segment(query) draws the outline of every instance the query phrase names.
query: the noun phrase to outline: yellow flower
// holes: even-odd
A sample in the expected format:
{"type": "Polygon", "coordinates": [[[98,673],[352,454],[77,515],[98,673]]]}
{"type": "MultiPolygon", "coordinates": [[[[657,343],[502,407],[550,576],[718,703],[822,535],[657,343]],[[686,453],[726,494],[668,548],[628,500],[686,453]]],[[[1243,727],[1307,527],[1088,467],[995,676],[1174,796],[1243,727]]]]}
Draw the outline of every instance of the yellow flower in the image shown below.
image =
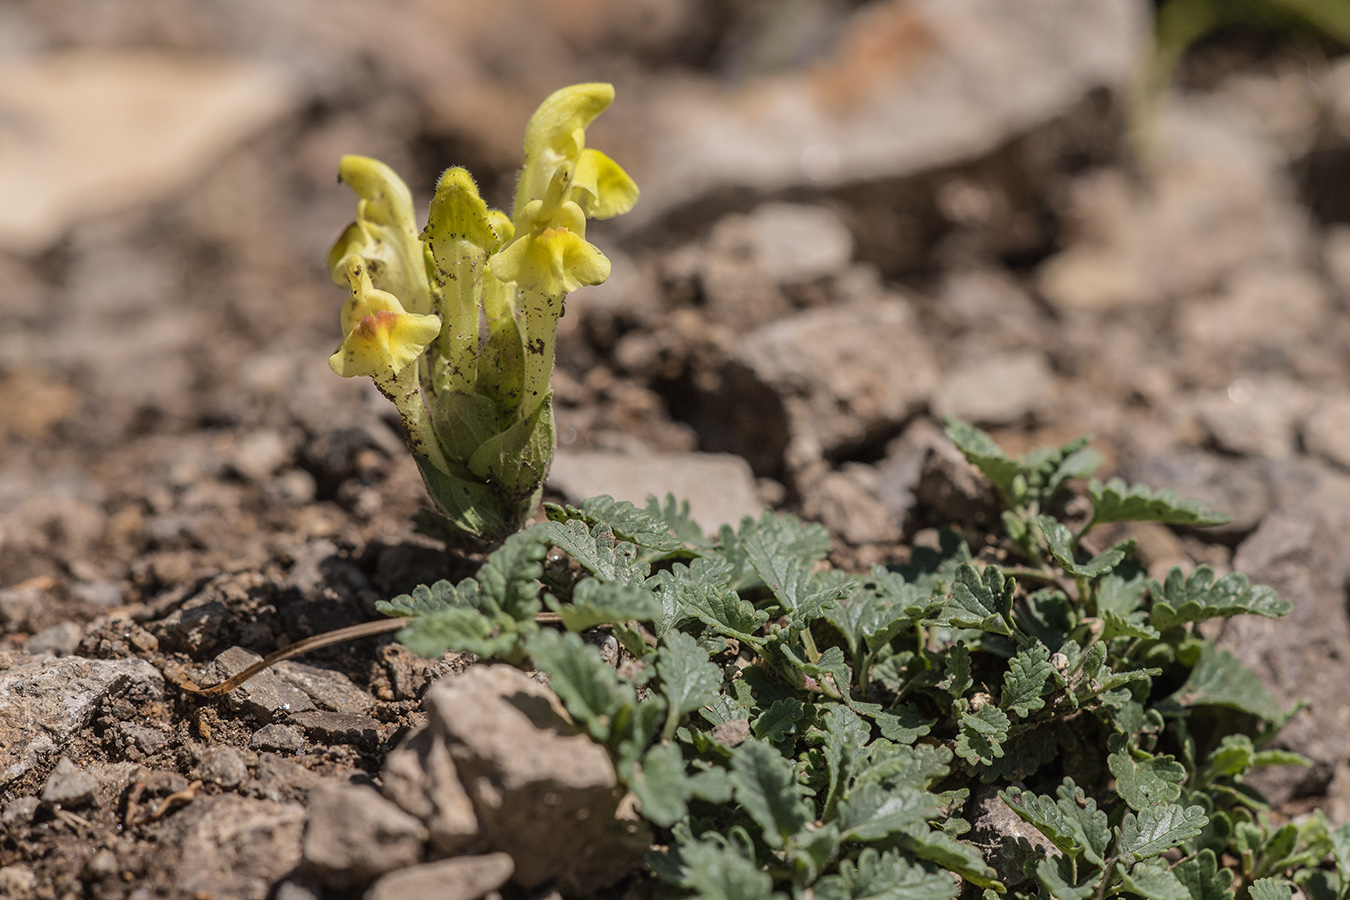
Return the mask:
{"type": "Polygon", "coordinates": [[[343,377],[371,376],[379,383],[391,381],[416,360],[440,332],[440,318],[434,315],[419,315],[406,312],[394,294],[375,289],[365,265],[354,255],[348,262],[348,278],[354,291],[342,309],[343,342],[330,358],[329,363],[334,372],[343,377]]]}
{"type": "Polygon", "coordinates": [[[525,207],[523,221],[529,224],[489,260],[490,270],[501,281],[515,283],[519,289],[556,297],[574,291],[580,286],[599,284],[608,278],[612,265],[600,250],[585,240],[585,215],[574,201],[565,201],[549,216],[545,206],[546,201],[534,200],[525,207]]]}
{"type": "Polygon", "coordinates": [[[569,199],[575,202],[587,217],[606,218],[628,212],[638,199],[638,187],[624,170],[605,154],[585,146],[585,128],[609,106],[615,96],[613,86],[605,83],[577,84],[558,90],[544,100],[527,125],[524,149],[524,161],[512,215],[519,229],[522,215],[531,201],[543,198],[560,166],[568,163],[574,173],[569,199]]]}

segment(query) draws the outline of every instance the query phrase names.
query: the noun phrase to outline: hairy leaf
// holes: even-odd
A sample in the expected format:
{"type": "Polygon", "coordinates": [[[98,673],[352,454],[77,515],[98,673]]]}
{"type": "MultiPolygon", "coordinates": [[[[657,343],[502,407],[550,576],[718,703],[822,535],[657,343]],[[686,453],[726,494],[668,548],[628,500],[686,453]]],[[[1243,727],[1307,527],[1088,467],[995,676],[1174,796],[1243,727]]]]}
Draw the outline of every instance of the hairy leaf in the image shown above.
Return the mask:
{"type": "Polygon", "coordinates": [[[1106,813],[1098,810],[1094,800],[1087,797],[1071,778],[1066,777],[1057,791],[1057,799],[1033,794],[1011,786],[1000,793],[1000,797],[1017,815],[1037,829],[1063,853],[1071,858],[1081,856],[1096,865],[1102,866],[1111,835],[1106,813]]]}
{"type": "Polygon", "coordinates": [[[663,503],[654,496],[648,496],[645,508],[648,513],[662,520],[670,532],[684,543],[701,547],[705,542],[702,530],[697,522],[691,518],[689,501],[678,501],[672,493],[666,493],[663,503]]]}
{"type": "Polygon", "coordinates": [[[1292,889],[1290,884],[1282,879],[1270,877],[1254,880],[1249,887],[1251,900],[1292,900],[1292,889]]]}
{"type": "Polygon", "coordinates": [[[734,750],[731,780],[737,802],[763,830],[763,839],[770,847],[781,848],[815,816],[795,779],[792,763],[768,744],[752,739],[741,744],[734,750]]]}
{"type": "Polygon", "coordinates": [[[408,594],[401,594],[387,601],[381,600],[376,602],[376,609],[385,615],[404,617],[427,615],[443,609],[455,607],[478,608],[478,583],[472,579],[466,579],[457,587],[447,580],[440,580],[429,586],[420,584],[408,594]]]}
{"type": "Polygon", "coordinates": [[[1188,888],[1169,869],[1165,863],[1157,860],[1150,860],[1137,863],[1122,874],[1122,885],[1125,889],[1149,900],[1192,900],[1188,888]]]}
{"type": "Polygon", "coordinates": [[[1037,521],[1052,556],[1061,567],[1072,576],[1080,578],[1095,578],[1111,572],[1126,556],[1125,549],[1119,545],[1111,548],[1096,556],[1087,563],[1079,564],[1074,561],[1074,551],[1072,535],[1067,527],[1052,517],[1041,515],[1037,521]]]}
{"type": "Polygon", "coordinates": [[[1282,617],[1292,609],[1292,605],[1278,597],[1273,589],[1263,585],[1251,586],[1244,574],[1230,573],[1216,580],[1214,571],[1209,566],[1199,566],[1187,578],[1177,566],[1171,570],[1163,583],[1150,581],[1150,591],[1153,597],[1151,624],[1160,630],[1191,622],[1243,614],[1255,614],[1270,618],[1282,617]]]}
{"type": "Polygon", "coordinates": [[[1207,510],[1199,501],[1181,499],[1173,491],[1165,489],[1156,492],[1143,485],[1128,486],[1121,478],[1113,478],[1104,484],[1096,479],[1089,481],[1089,492],[1094,508],[1094,524],[1123,521],[1156,522],[1173,525],[1203,526],[1224,524],[1231,520],[1229,516],[1207,510]]]}
{"type": "Polygon", "coordinates": [[[928,860],[956,874],[977,886],[991,888],[1001,893],[1005,888],[998,878],[998,873],[988,866],[977,848],[959,841],[940,831],[928,829],[915,828],[893,837],[902,847],[919,858],[928,860]]]}
{"type": "Polygon", "coordinates": [[[1012,579],[1005,578],[996,566],[987,566],[982,575],[972,564],[964,563],[958,567],[951,595],[940,616],[941,624],[977,629],[1006,636],[1012,633],[1008,619],[1015,585],[1012,579]]]}
{"type": "Polygon", "coordinates": [[[705,900],[767,900],[774,895],[772,877],[754,861],[751,848],[740,848],[714,834],[710,839],[680,844],[679,849],[680,866],[678,883],[705,900]]]}
{"type": "Polygon", "coordinates": [[[541,609],[538,579],[542,574],[542,561],[547,552],[547,537],[543,525],[536,525],[507,539],[500,548],[490,555],[476,576],[482,605],[485,610],[498,609],[518,621],[532,619],[541,609]]]}
{"type": "Polygon", "coordinates": [[[500,631],[496,623],[477,609],[462,607],[448,607],[411,619],[407,627],[398,632],[398,640],[419,656],[434,658],[451,651],[470,653],[486,658],[510,658],[514,656],[521,636],[515,631],[500,631]]]}
{"type": "Polygon", "coordinates": [[[1090,875],[1079,884],[1074,884],[1067,876],[1059,859],[1047,858],[1038,861],[1035,871],[1038,879],[1052,900],[1085,900],[1095,893],[1098,879],[1090,875]]]}
{"type": "Polygon", "coordinates": [[[639,586],[648,577],[650,565],[637,559],[637,546],[627,541],[616,540],[614,533],[607,524],[599,523],[589,528],[583,520],[572,519],[564,522],[551,521],[535,527],[543,529],[549,543],[565,551],[574,561],[601,580],[639,586]]]}
{"type": "Polygon", "coordinates": [[[1005,674],[1000,704],[1001,708],[1014,712],[1020,717],[1025,718],[1032,712],[1041,709],[1045,702],[1043,697],[1054,671],[1049,661],[1051,651],[1044,644],[1036,643],[1023,648],[1009,661],[1009,668],[1005,674]]]}
{"type": "Polygon", "coordinates": [[[603,624],[618,624],[629,620],[652,621],[661,614],[661,604],[657,597],[643,586],[601,581],[597,579],[585,579],[577,584],[570,603],[561,603],[549,597],[549,607],[557,613],[568,630],[580,632],[603,624]]]}
{"type": "Polygon", "coordinates": [[[549,520],[561,522],[571,519],[580,519],[590,526],[605,524],[618,539],[632,543],[639,547],[665,552],[680,549],[683,543],[670,532],[669,523],[659,515],[647,509],[639,509],[629,501],[615,501],[609,494],[584,499],[579,508],[554,504],[544,504],[549,520]]]}
{"type": "Polygon", "coordinates": [[[1171,699],[1185,706],[1214,705],[1235,709],[1261,718],[1267,721],[1280,721],[1282,712],[1278,701],[1251,670],[1247,668],[1229,651],[1206,644],[1202,649],[1200,658],[1187,680],[1171,699]]]}
{"type": "Polygon", "coordinates": [[[1141,860],[1156,856],[1198,835],[1209,820],[1201,806],[1192,806],[1184,809],[1180,806],[1171,803],[1145,807],[1136,813],[1126,813],[1119,827],[1116,852],[1122,859],[1141,860]]]}
{"type": "Polygon", "coordinates": [[[708,654],[693,637],[679,631],[671,630],[663,639],[657,654],[656,671],[661,683],[661,691],[670,706],[680,717],[710,703],[722,681],[722,670],[709,661],[708,654]]]}
{"type": "Polygon", "coordinates": [[[856,862],[846,859],[840,861],[838,874],[824,876],[813,885],[812,890],[817,900],[949,900],[958,893],[958,885],[950,875],[930,872],[906,860],[892,849],[879,854],[876,849],[869,847],[862,850],[856,862]]]}
{"type": "Polygon", "coordinates": [[[1010,722],[1006,714],[995,706],[987,705],[974,713],[966,712],[960,715],[960,730],[954,746],[955,753],[970,762],[988,765],[1003,754],[1002,744],[1006,739],[1010,722]]]}
{"type": "Polygon", "coordinates": [[[578,634],[545,630],[533,635],[527,643],[527,649],[538,667],[549,675],[549,684],[575,720],[585,726],[592,738],[603,743],[609,739],[614,718],[623,707],[636,705],[636,696],[630,684],[620,682],[614,670],[603,661],[597,648],[584,642],[578,634]]]}
{"type": "Polygon", "coordinates": [[[938,798],[927,791],[907,786],[888,790],[876,782],[870,782],[851,792],[840,804],[838,822],[842,839],[866,842],[879,840],[922,824],[939,816],[942,808],[938,798]]]}
{"type": "Polygon", "coordinates": [[[1172,868],[1172,872],[1188,889],[1191,900],[1233,900],[1234,895],[1232,872],[1228,869],[1218,869],[1216,853],[1212,850],[1204,849],[1195,856],[1179,863],[1172,868]]]}
{"type": "Polygon", "coordinates": [[[1017,461],[1007,456],[988,433],[966,422],[950,417],[945,420],[945,432],[959,451],[989,479],[1002,494],[1011,495],[1013,480],[1021,468],[1017,461]]]}
{"type": "Polygon", "coordinates": [[[1153,756],[1142,759],[1135,759],[1125,735],[1113,734],[1109,743],[1112,752],[1108,757],[1108,767],[1116,779],[1116,791],[1134,811],[1160,803],[1168,803],[1180,797],[1181,785],[1186,776],[1185,767],[1170,756],[1153,756]]]}

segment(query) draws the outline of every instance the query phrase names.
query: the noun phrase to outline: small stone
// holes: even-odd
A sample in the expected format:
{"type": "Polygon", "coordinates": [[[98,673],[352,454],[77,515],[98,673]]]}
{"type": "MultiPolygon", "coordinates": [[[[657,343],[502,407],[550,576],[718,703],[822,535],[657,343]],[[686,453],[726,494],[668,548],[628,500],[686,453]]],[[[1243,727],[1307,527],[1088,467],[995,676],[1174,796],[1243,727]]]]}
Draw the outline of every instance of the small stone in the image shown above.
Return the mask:
{"type": "Polygon", "coordinates": [[[382,874],[420,862],[427,831],[421,822],[384,798],[372,787],[324,779],[310,793],[309,822],[304,834],[303,853],[306,870],[330,887],[343,888],[363,885],[382,874]]]}
{"type": "Polygon", "coordinates": [[[142,726],[129,722],[120,722],[116,727],[117,738],[123,749],[123,753],[130,759],[141,759],[159,752],[170,745],[171,736],[162,731],[142,726]]]}
{"type": "Polygon", "coordinates": [[[1303,431],[1303,441],[1307,450],[1342,468],[1350,469],[1350,397],[1337,396],[1323,399],[1314,405],[1306,420],[1303,431]]]}
{"type": "Polygon", "coordinates": [[[1196,417],[1209,434],[1216,446],[1231,453],[1269,459],[1284,459],[1296,453],[1296,426],[1310,404],[1307,391],[1296,383],[1283,380],[1257,380],[1238,379],[1223,393],[1204,397],[1195,405],[1196,417]]]}
{"type": "Polygon", "coordinates": [[[477,837],[478,825],[472,802],[460,781],[453,761],[443,737],[438,733],[424,727],[415,731],[387,756],[382,772],[384,795],[428,826],[432,848],[441,856],[453,856],[477,837]]]}
{"type": "Polygon", "coordinates": [[[216,784],[228,790],[238,787],[247,779],[249,772],[248,765],[242,752],[236,748],[228,745],[222,745],[208,750],[202,756],[196,770],[196,776],[205,782],[216,784]]]}
{"type": "Polygon", "coordinates": [[[374,705],[374,699],[367,693],[359,688],[345,675],[339,672],[288,660],[277,664],[271,668],[281,679],[304,692],[319,708],[346,713],[364,713],[374,705]]]}
{"type": "Polygon", "coordinates": [[[76,651],[83,636],[83,629],[77,622],[65,621],[47,628],[30,637],[25,646],[26,651],[34,656],[47,654],[58,657],[71,655],[76,651]]]}
{"type": "Polygon", "coordinates": [[[312,710],[291,715],[289,721],[303,729],[310,739],[327,744],[348,744],[372,750],[381,743],[381,731],[379,723],[368,716],[328,710],[312,710]]]}
{"type": "Polygon", "coordinates": [[[374,884],[366,895],[364,900],[404,900],[408,898],[436,897],[440,900],[477,900],[503,886],[512,876],[514,865],[510,856],[504,853],[491,853],[477,856],[466,856],[413,866],[384,875],[374,884]]]}
{"type": "Polygon", "coordinates": [[[847,227],[833,210],[821,206],[781,203],[764,203],[757,207],[747,218],[755,259],[760,270],[770,279],[783,284],[805,282],[833,274],[847,267],[853,252],[852,237],[847,227]]]}
{"type": "Polygon", "coordinates": [[[247,786],[250,793],[268,800],[279,802],[306,799],[310,790],[320,781],[320,776],[298,764],[270,752],[261,752],[258,758],[253,779],[247,786]]]}
{"type": "Polygon", "coordinates": [[[149,625],[166,650],[182,652],[194,656],[202,652],[218,646],[223,628],[229,617],[229,610],[221,600],[209,593],[204,593],[188,600],[168,615],[149,625]]]}
{"type": "Polygon", "coordinates": [[[41,803],[40,798],[30,795],[24,795],[15,798],[6,804],[0,815],[0,826],[9,829],[25,825],[31,822],[41,803]]]}
{"type": "Polygon", "coordinates": [[[91,880],[100,881],[115,877],[118,873],[119,867],[116,855],[109,849],[104,848],[95,853],[86,863],[84,867],[85,876],[91,880]]]}
{"type": "Polygon", "coordinates": [[[15,900],[24,900],[34,894],[37,886],[37,876],[27,867],[17,864],[0,868],[0,895],[15,900]]]}
{"type": "Polygon", "coordinates": [[[1209,299],[1188,303],[1179,311],[1177,332],[1187,340],[1228,357],[1243,350],[1286,347],[1312,339],[1325,324],[1332,311],[1328,287],[1313,274],[1303,269],[1253,266],[1234,274],[1224,290],[1209,299]]]}
{"type": "Polygon", "coordinates": [[[41,797],[43,802],[67,809],[78,809],[88,806],[93,803],[99,787],[98,781],[90,774],[77,766],[66,756],[62,756],[44,786],[41,797]]]}
{"type": "Polygon", "coordinates": [[[288,462],[291,456],[291,447],[285,437],[275,429],[261,429],[242,436],[236,443],[231,464],[234,470],[251,481],[262,483],[288,462]]]}
{"type": "Polygon", "coordinates": [[[281,803],[242,797],[231,793],[214,797],[198,797],[181,815],[185,820],[186,832],[182,842],[182,860],[176,876],[176,886],[187,896],[239,897],[243,900],[265,900],[273,884],[294,870],[301,861],[301,842],[307,813],[300,803],[281,803]]]}
{"type": "Polygon", "coordinates": [[[250,740],[250,749],[257,751],[271,751],[298,754],[306,750],[307,742],[300,730],[292,726],[275,723],[264,726],[254,733],[250,740]]]}
{"type": "Polygon", "coordinates": [[[1055,379],[1043,355],[1035,352],[995,353],[950,367],[935,392],[932,401],[933,411],[940,417],[952,416],[979,425],[1007,425],[1044,411],[1053,403],[1057,390],[1055,379]]]}
{"type": "Polygon", "coordinates": [[[744,516],[758,517],[763,508],[757,497],[754,474],[743,458],[727,454],[690,453],[664,454],[642,452],[629,454],[605,451],[574,451],[563,448],[555,457],[547,484],[574,502],[604,494],[645,507],[647,498],[653,496],[663,502],[667,493],[672,493],[678,500],[690,502],[690,516],[707,531],[714,531],[722,524],[738,525],[744,516]]]}
{"type": "MultiPolygon", "coordinates": [[[[269,669],[260,672],[246,682],[228,693],[227,700],[232,708],[254,716],[266,722],[278,717],[315,709],[315,705],[304,692],[282,679],[276,672],[269,669]]],[[[237,674],[257,662],[261,661],[262,657],[240,647],[233,647],[216,656],[212,668],[212,683],[219,683],[237,674]]]]}
{"type": "Polygon", "coordinates": [[[572,727],[553,693],[516,668],[502,665],[474,665],[461,674],[439,681],[427,694],[428,728],[444,737],[461,780],[472,799],[483,837],[492,849],[509,853],[516,864],[514,880],[529,889],[553,881],[565,893],[589,893],[616,882],[639,864],[650,838],[639,825],[614,818],[622,797],[608,753],[572,727]]]}

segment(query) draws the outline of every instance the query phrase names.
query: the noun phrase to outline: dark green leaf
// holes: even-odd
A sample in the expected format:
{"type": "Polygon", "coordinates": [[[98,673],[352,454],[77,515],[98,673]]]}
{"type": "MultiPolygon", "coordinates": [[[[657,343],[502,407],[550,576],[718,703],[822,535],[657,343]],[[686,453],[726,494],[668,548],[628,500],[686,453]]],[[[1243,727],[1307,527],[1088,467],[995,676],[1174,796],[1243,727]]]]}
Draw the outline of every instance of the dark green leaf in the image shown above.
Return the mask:
{"type": "Polygon", "coordinates": [[[1104,865],[1104,855],[1111,836],[1106,814],[1098,810],[1094,800],[1086,797],[1070,778],[1066,778],[1057,791],[1058,799],[1033,794],[1015,787],[1010,787],[999,793],[1003,800],[1017,815],[1037,829],[1063,853],[1070,857],[1082,856],[1095,865],[1104,865]]]}
{"type": "Polygon", "coordinates": [[[691,891],[702,900],[768,900],[774,896],[772,877],[754,861],[751,847],[739,848],[717,835],[711,835],[710,839],[680,844],[678,851],[680,862],[679,884],[691,891]]]}
{"type": "Polygon", "coordinates": [[[1231,520],[1229,516],[1207,510],[1199,501],[1181,499],[1174,492],[1164,489],[1155,492],[1142,485],[1128,486],[1122,479],[1114,478],[1104,484],[1094,478],[1089,483],[1089,492],[1094,508],[1094,522],[1098,524],[1118,521],[1157,522],[1174,525],[1201,526],[1224,524],[1231,520]]]}
{"type": "Polygon", "coordinates": [[[1233,900],[1234,895],[1232,871],[1226,869],[1218,870],[1216,854],[1213,850],[1203,849],[1194,857],[1184,860],[1173,867],[1172,872],[1188,889],[1191,900],[1233,900]]]}
{"type": "Polygon", "coordinates": [[[978,849],[955,839],[942,832],[929,829],[915,828],[894,837],[902,847],[919,858],[928,860],[956,874],[977,886],[991,888],[1001,893],[1005,888],[998,878],[998,873],[987,865],[978,849]]]}
{"type": "Polygon", "coordinates": [[[838,822],[842,840],[876,841],[936,818],[941,814],[941,805],[936,795],[911,787],[904,787],[888,790],[876,782],[871,782],[851,792],[840,804],[838,822]]]}
{"type": "Polygon", "coordinates": [[[710,661],[707,653],[694,638],[680,631],[672,630],[663,638],[657,654],[656,671],[661,683],[661,691],[678,716],[683,716],[711,702],[722,682],[722,670],[710,661]]]}
{"type": "Polygon", "coordinates": [[[774,848],[781,848],[813,818],[813,814],[795,779],[792,763],[768,744],[752,739],[741,744],[734,750],[731,780],[737,801],[762,829],[765,843],[774,848]]]}
{"type": "Polygon", "coordinates": [[[620,682],[614,670],[603,661],[597,648],[583,641],[576,633],[544,630],[529,638],[526,648],[540,670],[549,674],[549,683],[575,721],[585,726],[592,738],[602,743],[609,740],[614,717],[623,707],[636,705],[636,696],[630,684],[620,682]]]}
{"type": "Polygon", "coordinates": [[[640,803],[642,814],[651,821],[664,827],[673,825],[687,815],[687,803],[693,792],[686,774],[686,764],[678,746],[671,744],[653,746],[643,758],[629,785],[640,803]]]}
{"type": "Polygon", "coordinates": [[[1125,550],[1118,546],[1110,548],[1086,563],[1079,564],[1074,561],[1074,549],[1072,535],[1067,527],[1052,517],[1041,515],[1037,521],[1052,557],[1069,574],[1078,578],[1094,578],[1111,572],[1125,557],[1125,550]]]}
{"type": "Polygon", "coordinates": [[[1230,652],[1207,643],[1203,646],[1200,658],[1187,680],[1171,698],[1184,706],[1213,705],[1236,709],[1272,722],[1280,720],[1282,713],[1278,700],[1264,686],[1256,675],[1248,669],[1230,652]]]}
{"type": "Polygon", "coordinates": [[[847,859],[841,860],[837,874],[823,876],[811,887],[816,900],[949,900],[958,893],[958,884],[950,875],[930,872],[904,859],[894,849],[879,853],[876,849],[868,847],[862,850],[856,863],[847,859]]]}
{"type": "Polygon", "coordinates": [[[563,522],[548,522],[535,527],[543,529],[549,543],[565,551],[574,561],[601,580],[626,584],[641,585],[649,574],[650,565],[637,559],[637,546],[631,543],[617,540],[607,524],[599,523],[588,529],[584,521],[573,519],[563,522]]]}
{"type": "Polygon", "coordinates": [[[963,712],[960,717],[960,731],[954,745],[955,753],[973,764],[978,762],[988,766],[994,759],[1003,756],[1002,742],[1006,740],[1010,721],[1004,712],[991,704],[983,707],[976,712],[963,712]]]}
{"type": "Polygon", "coordinates": [[[1251,900],[1292,900],[1292,889],[1289,883],[1281,878],[1260,878],[1252,882],[1249,889],[1251,900]]]}
{"type": "Polygon", "coordinates": [[[1187,578],[1177,566],[1171,570],[1163,583],[1150,581],[1150,591],[1153,597],[1151,624],[1161,631],[1178,625],[1220,617],[1229,617],[1242,614],[1255,614],[1270,618],[1284,616],[1293,606],[1278,597],[1272,588],[1263,585],[1251,586],[1244,574],[1230,573],[1216,580],[1213,569],[1204,565],[1197,567],[1187,578]]]}
{"type": "Polygon", "coordinates": [[[795,698],[789,697],[775,700],[750,723],[753,735],[766,742],[775,744],[796,731],[797,724],[803,717],[805,707],[801,701],[795,698]]]}
{"type": "Polygon", "coordinates": [[[988,478],[1003,495],[1011,495],[1013,479],[1021,469],[1017,461],[1007,456],[988,433],[964,421],[950,417],[945,419],[945,433],[960,452],[988,478]]]}
{"type": "Polygon", "coordinates": [[[986,566],[983,575],[971,564],[963,563],[957,568],[955,581],[947,604],[940,615],[941,624],[974,629],[1007,636],[1012,634],[1007,617],[1011,609],[1015,583],[1004,577],[996,566],[986,566]]]}
{"type": "Polygon", "coordinates": [[[1062,870],[1063,867],[1059,859],[1047,858],[1039,861],[1036,866],[1037,878],[1053,900],[1085,900],[1096,892],[1098,878],[1090,875],[1079,884],[1073,884],[1062,870]]]}
{"type": "Polygon", "coordinates": [[[509,537],[497,551],[491,553],[475,577],[479,585],[480,604],[487,611],[499,610],[517,621],[532,619],[541,609],[538,579],[542,574],[542,561],[547,552],[547,538],[542,525],[537,525],[509,537]]]}
{"type": "Polygon", "coordinates": [[[1169,869],[1165,863],[1157,860],[1151,860],[1138,863],[1122,874],[1122,888],[1150,900],[1191,900],[1189,890],[1169,869]]]}
{"type": "Polygon", "coordinates": [[[936,685],[948,692],[954,700],[960,700],[973,684],[971,677],[971,653],[964,643],[958,642],[949,649],[944,662],[945,678],[936,685]]]}
{"type": "Polygon", "coordinates": [[[856,712],[873,720],[880,731],[883,738],[903,745],[912,745],[920,738],[930,733],[932,726],[936,723],[936,719],[924,716],[917,710],[904,706],[885,708],[878,704],[853,701],[852,707],[856,712]]]}
{"type": "Polygon", "coordinates": [[[478,583],[471,579],[465,579],[458,588],[447,580],[440,580],[429,586],[420,584],[409,594],[399,595],[388,601],[382,600],[376,602],[376,609],[385,615],[402,617],[426,615],[446,608],[457,607],[477,608],[478,583]]]}
{"type": "Polygon", "coordinates": [[[1160,803],[1169,803],[1177,799],[1182,791],[1180,785],[1186,778],[1186,768],[1172,756],[1149,756],[1143,759],[1136,759],[1125,736],[1121,734],[1112,734],[1109,740],[1111,752],[1107,759],[1109,769],[1116,778],[1116,792],[1133,809],[1137,811],[1160,803]]]}
{"type": "Polygon", "coordinates": [[[682,545],[681,541],[670,533],[670,525],[662,516],[647,509],[639,509],[629,501],[615,501],[609,494],[584,499],[579,508],[561,506],[554,504],[545,504],[545,510],[551,520],[581,519],[589,526],[605,524],[615,537],[643,548],[664,552],[680,549],[682,545]]]}
{"type": "Polygon", "coordinates": [[[1198,835],[1209,820],[1201,806],[1182,807],[1174,804],[1162,804],[1143,808],[1136,813],[1126,813],[1119,827],[1116,852],[1123,859],[1139,860],[1154,857],[1198,835]]]}
{"type": "Polygon", "coordinates": [[[1000,704],[1002,709],[1014,712],[1020,717],[1025,718],[1032,712],[1045,706],[1043,696],[1046,692],[1054,670],[1049,661],[1050,653],[1049,648],[1037,642],[1022,648],[1009,662],[1009,668],[1005,674],[1000,704]]]}
{"type": "Polygon", "coordinates": [[[604,624],[618,624],[629,620],[652,621],[661,614],[661,605],[656,596],[642,586],[592,579],[582,579],[576,586],[570,603],[550,602],[549,607],[557,612],[566,628],[572,631],[582,631],[604,624]]]}

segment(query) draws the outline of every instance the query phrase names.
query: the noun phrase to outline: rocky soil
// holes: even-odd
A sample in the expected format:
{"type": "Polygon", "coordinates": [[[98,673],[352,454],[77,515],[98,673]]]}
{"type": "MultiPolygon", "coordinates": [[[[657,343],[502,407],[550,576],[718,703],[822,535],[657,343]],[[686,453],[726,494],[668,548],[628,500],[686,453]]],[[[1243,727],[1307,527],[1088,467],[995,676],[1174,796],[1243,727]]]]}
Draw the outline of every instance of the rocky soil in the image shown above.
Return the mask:
{"type": "Polygon", "coordinates": [[[1203,534],[1137,529],[1146,564],[1236,566],[1296,604],[1291,620],[1237,622],[1222,637],[1287,701],[1309,699],[1282,739],[1315,761],[1261,785],[1287,813],[1320,806],[1337,821],[1350,820],[1347,575],[1350,524],[1350,56],[1300,37],[1225,33],[1195,49],[1169,93],[1144,106],[1130,90],[1149,45],[1145,0],[803,0],[589,0],[585,3],[331,0],[100,3],[95,0],[13,0],[0,7],[0,800],[0,898],[190,898],[537,897],[632,889],[621,879],[646,844],[599,750],[568,732],[548,691],[518,671],[417,658],[387,637],[362,639],[282,664],[218,700],[182,691],[184,677],[209,685],[300,638],[375,618],[374,602],[477,564],[414,532],[410,517],[426,501],[381,397],[328,371],[342,297],[321,262],[354,206],[333,175],[341,153],[375,154],[401,171],[424,203],[441,168],[469,165],[492,203],[508,203],[524,120],[547,92],[577,80],[613,80],[619,99],[591,134],[644,188],[637,210],[590,233],[614,261],[610,283],[572,296],[563,322],[556,385],[561,446],[550,484],[556,497],[680,495],[707,526],[778,506],[829,525],[846,567],[896,560],[932,527],[955,519],[980,528],[970,474],[940,435],[940,416],[959,415],[993,431],[1012,451],[1092,432],[1113,473],[1198,498],[1235,519],[1203,534]]]}

